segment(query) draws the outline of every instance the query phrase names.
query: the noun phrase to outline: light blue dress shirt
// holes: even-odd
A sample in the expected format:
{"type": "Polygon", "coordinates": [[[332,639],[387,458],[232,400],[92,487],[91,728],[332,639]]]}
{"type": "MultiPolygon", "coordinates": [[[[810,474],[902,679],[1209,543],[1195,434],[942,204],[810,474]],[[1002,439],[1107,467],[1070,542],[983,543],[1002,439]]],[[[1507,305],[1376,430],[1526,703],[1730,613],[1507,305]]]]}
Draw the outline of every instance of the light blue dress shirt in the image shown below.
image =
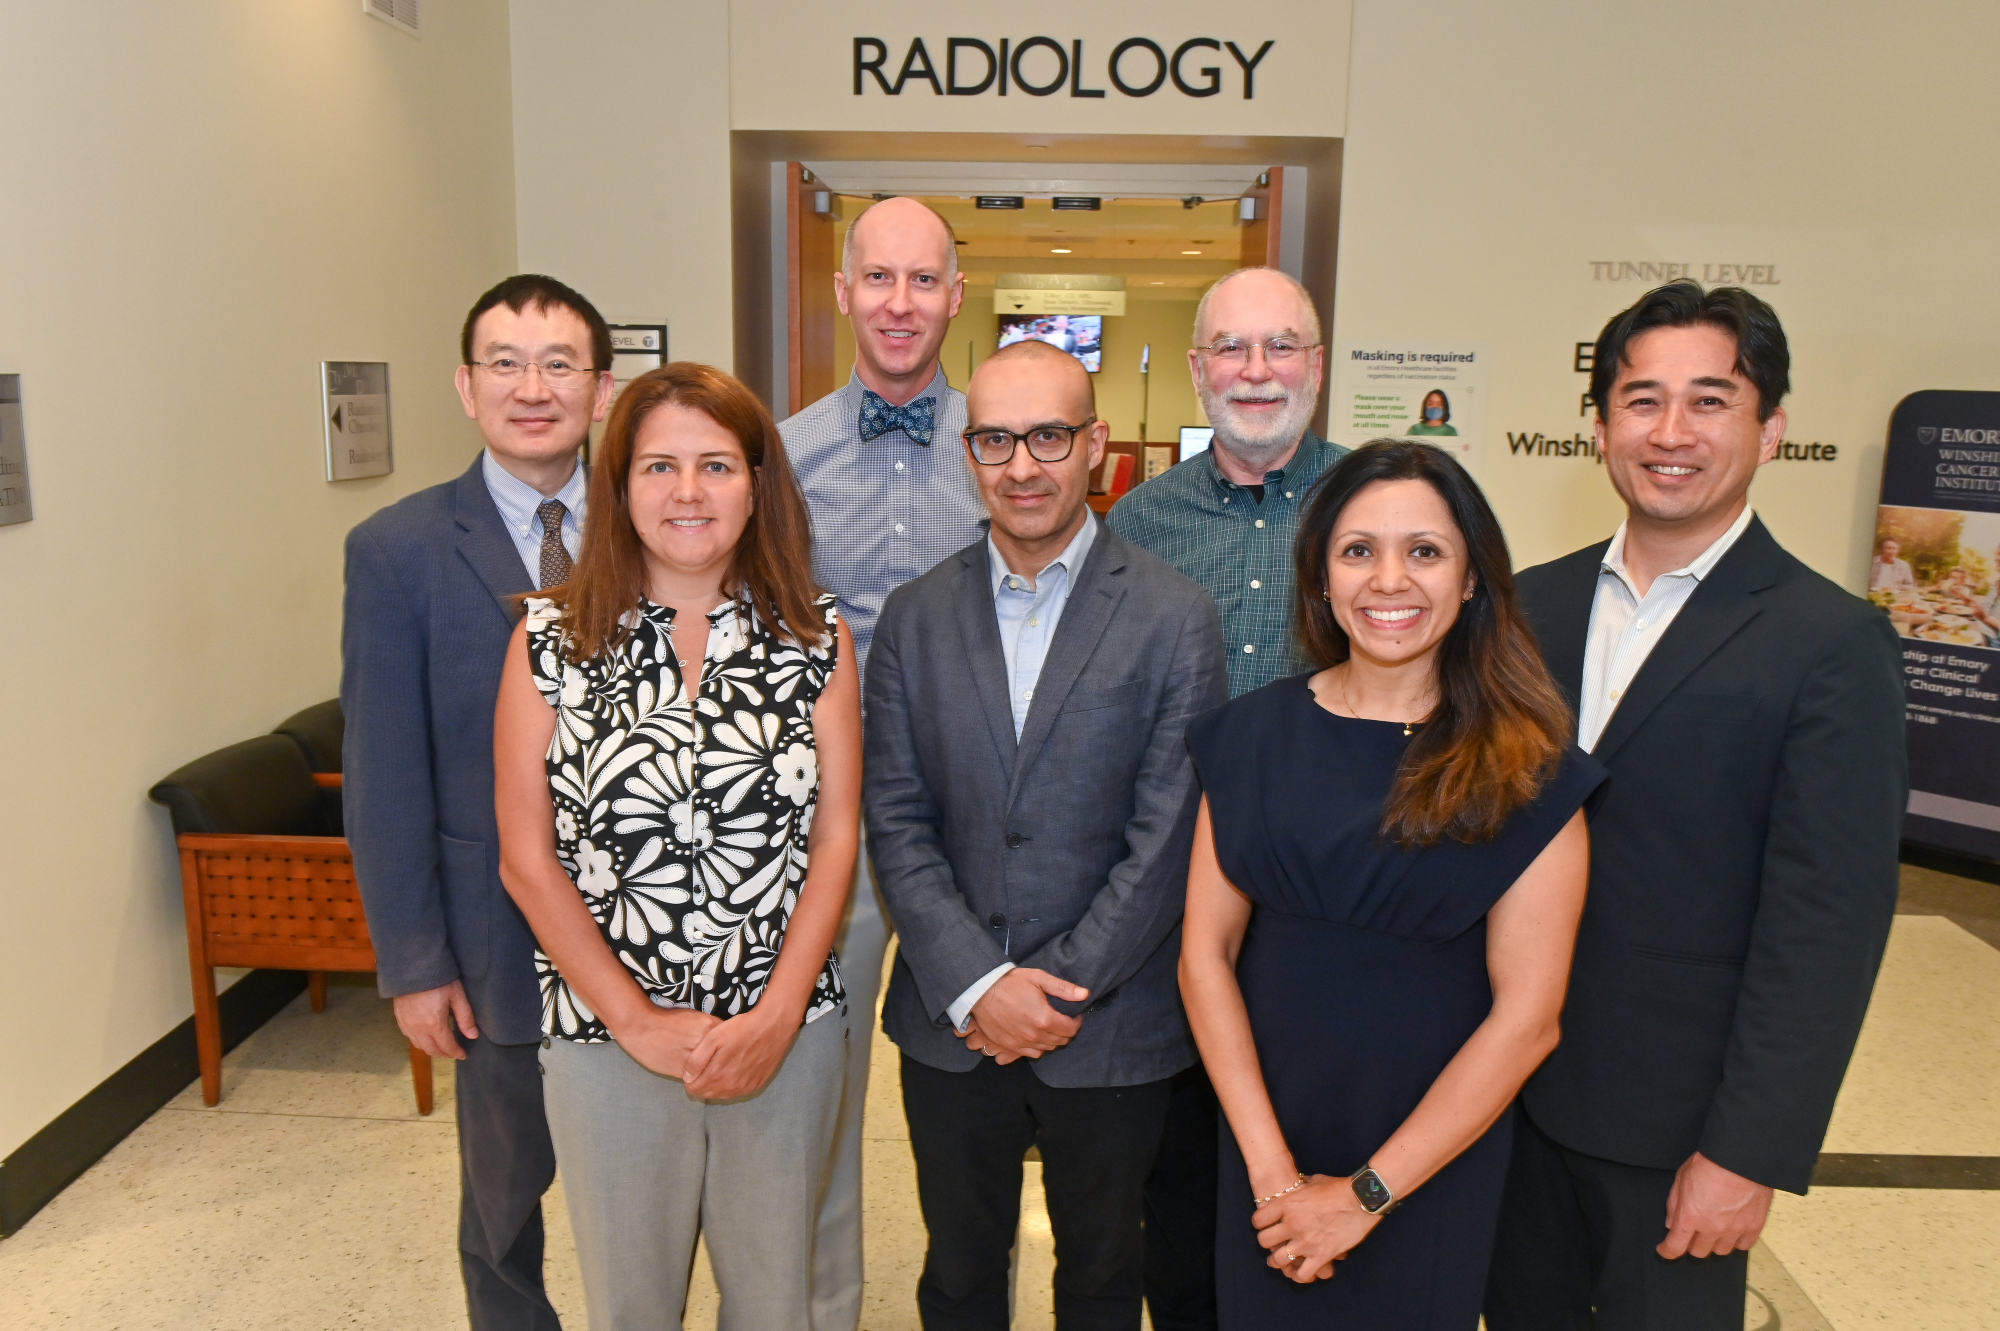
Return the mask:
{"type": "MultiPolygon", "coordinates": [[[[1058,557],[1039,572],[1033,583],[1011,571],[989,532],[987,542],[991,578],[1017,740],[1021,734],[1046,657],[1062,613],[1095,537],[1098,519],[1088,513],[1081,529],[1058,557]]],[[[965,1032],[974,1005],[1014,964],[1009,960],[984,975],[948,1006],[947,1013],[956,1030],[965,1032]]]]}
{"type": "Polygon", "coordinates": [[[535,587],[540,590],[540,558],[543,536],[542,523],[535,510],[547,498],[554,498],[566,506],[560,536],[573,561],[580,551],[581,525],[585,512],[588,473],[579,463],[561,490],[547,497],[503,468],[488,450],[483,456],[482,477],[535,587]]]}

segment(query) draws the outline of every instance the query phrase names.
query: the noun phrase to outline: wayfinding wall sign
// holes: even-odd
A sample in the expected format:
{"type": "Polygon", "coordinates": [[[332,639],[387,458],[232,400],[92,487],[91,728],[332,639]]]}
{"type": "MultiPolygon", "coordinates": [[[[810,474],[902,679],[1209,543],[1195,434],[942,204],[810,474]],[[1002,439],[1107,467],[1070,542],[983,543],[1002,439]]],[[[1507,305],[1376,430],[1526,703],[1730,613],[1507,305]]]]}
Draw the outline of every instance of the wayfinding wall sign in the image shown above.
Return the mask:
{"type": "Polygon", "coordinates": [[[28,522],[33,517],[26,457],[19,374],[0,375],[0,526],[28,522]]]}
{"type": "Polygon", "coordinates": [[[323,421],[326,443],[327,480],[341,481],[385,475],[393,471],[392,437],[387,363],[375,362],[322,362],[323,421]]]}

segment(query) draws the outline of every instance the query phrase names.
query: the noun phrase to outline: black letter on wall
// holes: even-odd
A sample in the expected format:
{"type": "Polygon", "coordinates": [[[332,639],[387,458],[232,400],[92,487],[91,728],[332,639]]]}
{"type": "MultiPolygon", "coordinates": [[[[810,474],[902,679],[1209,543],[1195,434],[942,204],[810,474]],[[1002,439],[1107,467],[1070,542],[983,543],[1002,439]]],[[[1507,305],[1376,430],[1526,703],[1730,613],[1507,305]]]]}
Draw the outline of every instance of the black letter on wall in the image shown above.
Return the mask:
{"type": "Polygon", "coordinates": [[[1220,50],[1222,45],[1214,39],[1196,38],[1184,42],[1176,49],[1169,66],[1172,78],[1177,88],[1190,97],[1203,97],[1216,95],[1221,89],[1221,72],[1218,66],[1202,66],[1198,72],[1208,78],[1207,86],[1198,88],[1189,84],[1185,79],[1180,68],[1184,56],[1193,49],[1202,48],[1220,50]]]}
{"type": "Polygon", "coordinates": [[[1271,40],[1266,40],[1253,57],[1246,59],[1242,52],[1233,41],[1226,42],[1225,46],[1241,67],[1244,75],[1244,100],[1252,99],[1254,95],[1254,70],[1275,43],[1271,40]]]}
{"type": "Polygon", "coordinates": [[[1081,38],[1073,41],[1073,53],[1070,65],[1070,95],[1074,98],[1101,98],[1106,95],[1104,89],[1090,90],[1081,87],[1081,72],[1083,61],[1081,38]]]}
{"type": "Polygon", "coordinates": [[[1153,94],[1165,83],[1168,72],[1168,60],[1161,47],[1150,39],[1130,38],[1120,43],[1113,51],[1109,65],[1109,76],[1112,83],[1124,96],[1143,97],[1153,94]],[[1150,82],[1140,86],[1128,85],[1120,75],[1120,60],[1125,53],[1133,49],[1142,49],[1150,52],[1157,62],[1156,73],[1150,82]]]}
{"type": "Polygon", "coordinates": [[[853,94],[859,96],[863,94],[864,82],[864,72],[872,73],[884,93],[894,95],[881,70],[889,51],[885,43],[875,38],[857,37],[854,41],[854,77],[853,94]],[[863,51],[865,47],[874,47],[873,59],[864,59],[863,51]]]}
{"type": "Polygon", "coordinates": [[[948,38],[947,56],[946,95],[976,95],[984,92],[995,83],[998,66],[993,49],[981,39],[948,38]],[[977,49],[985,58],[987,65],[986,73],[977,85],[964,86],[959,83],[956,69],[958,54],[961,48],[977,49]]]}
{"type": "Polygon", "coordinates": [[[1038,36],[1023,41],[1016,47],[1012,59],[1012,71],[1014,83],[1024,92],[1034,96],[1048,96],[1061,89],[1069,78],[1069,54],[1054,38],[1038,36]],[[1028,82],[1023,76],[1021,68],[1022,57],[1035,47],[1045,47],[1054,53],[1059,63],[1059,68],[1054,80],[1046,85],[1035,85],[1028,82]]]}
{"type": "Polygon", "coordinates": [[[896,82],[894,93],[900,95],[906,82],[913,77],[928,80],[931,84],[935,95],[943,95],[943,91],[923,41],[920,37],[913,40],[896,82]]]}

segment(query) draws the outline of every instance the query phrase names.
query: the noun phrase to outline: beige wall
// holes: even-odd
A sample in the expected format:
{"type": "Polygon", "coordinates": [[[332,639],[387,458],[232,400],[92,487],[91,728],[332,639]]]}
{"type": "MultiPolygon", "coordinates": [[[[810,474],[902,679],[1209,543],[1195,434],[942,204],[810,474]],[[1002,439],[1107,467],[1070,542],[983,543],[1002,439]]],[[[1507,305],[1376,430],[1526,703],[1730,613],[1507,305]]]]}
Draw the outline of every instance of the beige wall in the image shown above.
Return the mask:
{"type": "Polygon", "coordinates": [[[1914,389],[2000,389],[2000,90],[1989,65],[2000,44],[2000,9],[1976,0],[1889,7],[1790,0],[1755,6],[1696,0],[1667,12],[1566,0],[1525,7],[1421,6],[1366,0],[1356,5],[1336,321],[1339,337],[1483,340],[1494,350],[1481,477],[1506,525],[1518,563],[1534,563],[1610,534],[1621,513],[1599,466],[1587,460],[1510,456],[1505,432],[1589,435],[1572,348],[1654,283],[1593,280],[1592,261],[1676,262],[1775,266],[1778,284],[1758,287],[1787,324],[1794,357],[1791,440],[1837,444],[1836,463],[1775,462],[1761,474],[1751,498],[1781,541],[1820,571],[1855,588],[1863,579],[1887,420],[1896,401],[1914,389]]]}
{"type": "Polygon", "coordinates": [[[512,5],[516,199],[521,269],[549,273],[576,287],[614,323],[669,323],[671,355],[729,367],[733,360],[729,154],[729,5],[723,0],[516,0],[512,5]]]}
{"type": "Polygon", "coordinates": [[[8,650],[0,659],[8,754],[0,769],[0,1006],[12,1015],[0,1036],[0,1154],[12,1149],[191,1012],[178,868],[165,813],[145,800],[148,785],[187,759],[261,731],[337,690],[342,535],[381,504],[460,471],[478,444],[449,389],[458,325],[467,303],[514,263],[506,14],[480,5],[428,4],[420,41],[363,14],[353,0],[11,6],[0,26],[8,73],[0,88],[7,152],[0,198],[0,371],[22,374],[36,519],[0,530],[8,650]],[[317,363],[325,357],[390,361],[397,472],[388,478],[331,486],[324,478],[317,363]]]}

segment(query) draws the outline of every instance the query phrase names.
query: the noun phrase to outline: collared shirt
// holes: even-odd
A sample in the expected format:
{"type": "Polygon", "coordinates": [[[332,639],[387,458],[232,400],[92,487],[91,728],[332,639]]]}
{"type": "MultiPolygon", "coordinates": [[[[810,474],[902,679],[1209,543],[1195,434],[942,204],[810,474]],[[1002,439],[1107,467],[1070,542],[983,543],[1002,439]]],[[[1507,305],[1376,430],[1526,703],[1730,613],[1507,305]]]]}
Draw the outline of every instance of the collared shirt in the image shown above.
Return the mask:
{"type": "Polygon", "coordinates": [[[1755,518],[1748,505],[1732,526],[1688,566],[1656,577],[1643,597],[1638,594],[1624,562],[1627,525],[1622,523],[1602,559],[1587,635],[1578,723],[1578,746],[1592,752],[1632,681],[1690,597],[1755,518]]]}
{"type": "MultiPolygon", "coordinates": [[[[1040,571],[1031,587],[1026,578],[1012,572],[988,532],[987,543],[992,585],[1005,662],[1016,738],[1020,738],[1047,653],[1061,616],[1096,535],[1097,521],[1088,514],[1082,527],[1058,557],[1040,571]]],[[[966,1031],[972,1008],[1014,964],[1007,960],[984,975],[946,1008],[956,1031],[966,1031]]]]}
{"type": "Polygon", "coordinates": [[[544,530],[536,508],[549,497],[564,503],[565,510],[560,537],[573,560],[579,553],[587,490],[587,472],[579,462],[563,487],[554,496],[546,496],[505,469],[488,450],[483,455],[482,477],[535,587],[540,589],[540,556],[544,530]]]}
{"type": "Polygon", "coordinates": [[[1086,520],[1069,544],[1032,582],[1011,571],[989,532],[987,541],[996,611],[1005,660],[1016,739],[1021,735],[1047,652],[1074,583],[1096,535],[1096,521],[1086,510],[1086,520]]]}
{"type": "Polygon", "coordinates": [[[807,501],[814,526],[814,579],[834,596],[855,640],[857,665],[863,668],[883,602],[891,591],[982,538],[985,513],[961,436],[966,424],[965,396],[948,385],[941,370],[918,396],[935,397],[933,445],[920,445],[898,428],[864,443],[858,432],[864,388],[857,373],[846,385],[779,424],[789,462],[807,501]]]}
{"type": "Polygon", "coordinates": [[[1154,554],[1210,591],[1220,613],[1228,659],[1230,693],[1233,698],[1271,682],[1312,669],[1297,642],[1292,620],[1294,590],[1293,545],[1304,505],[1314,484],[1347,449],[1321,439],[1309,431],[1284,469],[1265,473],[1263,501],[1222,475],[1211,449],[1134,488],[1112,508],[1107,521],[1114,532],[1154,554]]]}

